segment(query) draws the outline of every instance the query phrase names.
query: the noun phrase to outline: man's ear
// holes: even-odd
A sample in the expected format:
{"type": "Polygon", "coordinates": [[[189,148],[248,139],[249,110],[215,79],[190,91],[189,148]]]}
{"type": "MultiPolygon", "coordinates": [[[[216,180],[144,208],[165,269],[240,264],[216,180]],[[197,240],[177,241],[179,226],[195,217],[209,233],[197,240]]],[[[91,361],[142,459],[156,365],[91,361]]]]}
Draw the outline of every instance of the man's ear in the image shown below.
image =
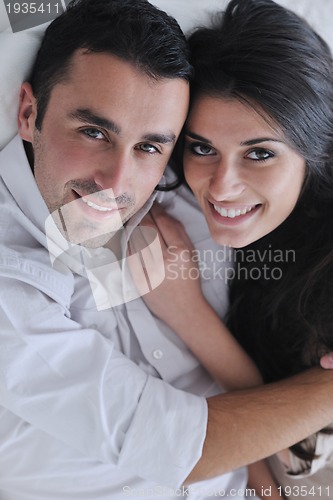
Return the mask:
{"type": "Polygon", "coordinates": [[[36,102],[31,85],[27,82],[24,82],[21,87],[19,104],[18,123],[18,130],[21,137],[24,140],[32,143],[35,127],[35,123],[37,112],[37,106],[36,102]]]}

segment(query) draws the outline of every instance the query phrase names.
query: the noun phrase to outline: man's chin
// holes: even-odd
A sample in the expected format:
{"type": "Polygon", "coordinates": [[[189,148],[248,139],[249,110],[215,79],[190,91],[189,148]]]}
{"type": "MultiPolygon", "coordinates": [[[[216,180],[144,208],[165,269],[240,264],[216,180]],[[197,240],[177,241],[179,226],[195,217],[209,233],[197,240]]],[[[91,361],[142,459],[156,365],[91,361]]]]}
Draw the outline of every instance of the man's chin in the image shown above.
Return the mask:
{"type": "Polygon", "coordinates": [[[78,235],[73,231],[69,236],[69,233],[64,234],[64,236],[71,244],[80,245],[87,248],[99,248],[105,246],[117,233],[123,229],[122,224],[120,227],[114,228],[103,233],[95,234],[92,232],[89,234],[83,234],[81,231],[78,235]]]}
{"type": "Polygon", "coordinates": [[[53,218],[59,231],[66,240],[72,245],[80,245],[89,248],[97,248],[105,246],[114,235],[123,229],[123,225],[120,220],[118,224],[104,225],[104,227],[98,227],[98,223],[94,226],[80,223],[76,224],[64,224],[58,218],[53,218]]]}
{"type": "Polygon", "coordinates": [[[97,237],[85,240],[86,241],[80,241],[70,242],[72,243],[83,246],[84,247],[93,249],[100,248],[106,245],[111,238],[113,233],[108,234],[110,235],[106,235],[102,238],[103,237],[97,237]]]}

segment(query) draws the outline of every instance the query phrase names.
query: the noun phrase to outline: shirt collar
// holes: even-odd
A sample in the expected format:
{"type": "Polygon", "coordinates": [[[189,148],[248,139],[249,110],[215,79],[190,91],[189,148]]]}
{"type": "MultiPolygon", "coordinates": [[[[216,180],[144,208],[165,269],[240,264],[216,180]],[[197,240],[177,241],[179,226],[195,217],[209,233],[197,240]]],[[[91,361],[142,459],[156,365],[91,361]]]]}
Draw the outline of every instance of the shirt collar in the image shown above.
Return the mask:
{"type": "Polygon", "coordinates": [[[21,210],[34,225],[45,234],[45,222],[49,214],[48,209],[42,197],[37,185],[27,158],[22,139],[17,135],[0,153],[1,175],[8,189],[14,198],[21,210]]]}

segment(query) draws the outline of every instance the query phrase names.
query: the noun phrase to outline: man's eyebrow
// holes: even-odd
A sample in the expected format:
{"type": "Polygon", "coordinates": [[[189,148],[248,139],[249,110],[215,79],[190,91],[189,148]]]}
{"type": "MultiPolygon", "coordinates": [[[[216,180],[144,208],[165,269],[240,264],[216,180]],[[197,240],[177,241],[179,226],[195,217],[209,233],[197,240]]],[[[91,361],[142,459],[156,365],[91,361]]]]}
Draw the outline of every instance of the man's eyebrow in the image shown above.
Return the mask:
{"type": "Polygon", "coordinates": [[[167,144],[172,143],[173,145],[176,141],[176,135],[173,133],[162,134],[154,133],[150,133],[152,134],[147,134],[142,137],[142,140],[150,142],[156,142],[162,144],[167,144]]]}
{"type": "Polygon", "coordinates": [[[256,138],[242,142],[239,144],[242,146],[249,146],[257,144],[264,142],[276,142],[283,143],[283,141],[275,138],[267,137],[263,137],[261,138],[256,138]]]}
{"type": "Polygon", "coordinates": [[[186,132],[185,130],[185,135],[193,139],[197,140],[210,144],[212,144],[212,142],[208,139],[202,136],[188,130],[186,132]]]}
{"type": "Polygon", "coordinates": [[[86,123],[88,122],[89,124],[104,128],[118,135],[120,134],[121,130],[119,126],[114,122],[101,116],[97,115],[89,109],[78,109],[70,114],[70,118],[86,123]]]}
{"type": "MultiPolygon", "coordinates": [[[[97,115],[89,109],[78,109],[70,114],[71,118],[79,121],[100,127],[104,128],[118,135],[121,133],[121,128],[114,122],[101,116],[97,115]]],[[[141,139],[145,141],[156,142],[162,144],[167,144],[172,143],[173,145],[176,141],[176,135],[172,132],[164,134],[152,133],[145,134],[141,139]]]]}

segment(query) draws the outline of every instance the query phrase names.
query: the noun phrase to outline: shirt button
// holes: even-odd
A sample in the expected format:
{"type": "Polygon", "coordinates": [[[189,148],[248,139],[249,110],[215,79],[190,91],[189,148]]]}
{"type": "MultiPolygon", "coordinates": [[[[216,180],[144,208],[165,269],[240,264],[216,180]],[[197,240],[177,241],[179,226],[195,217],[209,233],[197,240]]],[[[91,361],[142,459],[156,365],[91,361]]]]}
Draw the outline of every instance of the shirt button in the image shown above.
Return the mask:
{"type": "Polygon", "coordinates": [[[154,359],[158,359],[157,360],[162,358],[163,357],[163,353],[162,350],[158,349],[155,349],[152,354],[152,357],[153,355],[154,359]]]}
{"type": "Polygon", "coordinates": [[[209,268],[208,264],[204,261],[200,260],[198,262],[198,266],[200,270],[204,270],[208,268],[209,268]]]}

